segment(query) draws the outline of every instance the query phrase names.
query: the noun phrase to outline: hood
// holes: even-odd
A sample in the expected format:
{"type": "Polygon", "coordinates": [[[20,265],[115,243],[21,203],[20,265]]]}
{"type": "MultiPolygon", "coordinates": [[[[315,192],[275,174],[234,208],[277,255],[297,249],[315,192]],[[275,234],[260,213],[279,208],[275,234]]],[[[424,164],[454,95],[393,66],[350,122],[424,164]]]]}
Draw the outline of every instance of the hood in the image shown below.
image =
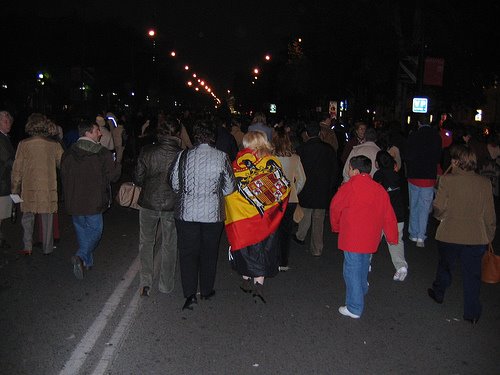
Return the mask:
{"type": "Polygon", "coordinates": [[[84,138],[80,138],[72,147],[72,149],[76,158],[79,159],[94,155],[100,152],[103,146],[97,143],[96,143],[89,139],[84,138]]]}

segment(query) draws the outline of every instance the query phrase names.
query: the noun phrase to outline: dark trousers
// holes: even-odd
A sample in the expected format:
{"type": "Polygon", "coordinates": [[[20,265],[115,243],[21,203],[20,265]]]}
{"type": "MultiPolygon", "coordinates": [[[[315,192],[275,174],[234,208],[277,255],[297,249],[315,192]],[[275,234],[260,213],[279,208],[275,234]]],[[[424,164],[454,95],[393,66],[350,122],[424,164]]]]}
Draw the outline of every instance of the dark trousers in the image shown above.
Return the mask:
{"type": "Polygon", "coordinates": [[[286,210],[278,228],[277,232],[280,251],[279,260],[279,266],[288,266],[289,259],[289,255],[291,236],[293,225],[293,216],[297,203],[288,203],[286,210]]]}
{"type": "Polygon", "coordinates": [[[218,251],[221,236],[224,225],[223,222],[211,223],[189,222],[176,219],[177,243],[179,254],[181,278],[184,296],[186,298],[197,293],[199,279],[200,292],[203,297],[213,292],[217,265],[218,251]]]}
{"type": "Polygon", "coordinates": [[[464,319],[480,319],[482,308],[479,298],[481,281],[481,263],[482,257],[488,245],[465,245],[455,244],[438,241],[439,259],[435,280],[433,284],[433,288],[438,299],[443,299],[445,291],[451,284],[452,278],[451,272],[456,260],[460,257],[462,268],[464,303],[464,319]]]}

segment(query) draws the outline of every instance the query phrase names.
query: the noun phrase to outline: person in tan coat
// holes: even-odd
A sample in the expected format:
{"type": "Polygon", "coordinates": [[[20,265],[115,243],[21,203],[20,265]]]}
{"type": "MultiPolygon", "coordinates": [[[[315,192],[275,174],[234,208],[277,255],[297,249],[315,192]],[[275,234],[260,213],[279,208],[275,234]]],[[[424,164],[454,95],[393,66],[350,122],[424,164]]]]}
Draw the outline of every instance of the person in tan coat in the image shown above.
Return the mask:
{"type": "Polygon", "coordinates": [[[23,201],[21,205],[23,234],[23,249],[18,252],[31,256],[33,244],[33,233],[35,218],[35,214],[41,214],[43,233],[43,254],[50,254],[53,250],[53,213],[57,212],[58,208],[57,177],[56,170],[60,165],[63,149],[60,143],[50,138],[51,123],[43,114],[35,113],[28,118],[25,130],[30,137],[21,141],[18,146],[12,170],[12,193],[20,195],[23,201]]]}
{"type": "Polygon", "coordinates": [[[477,162],[476,156],[472,150],[462,145],[456,145],[450,151],[452,159],[452,173],[441,176],[436,197],[433,203],[434,215],[440,222],[435,236],[438,242],[439,258],[435,281],[428,291],[429,296],[437,303],[443,303],[445,291],[451,284],[452,277],[451,272],[456,260],[460,259],[462,268],[464,303],[464,320],[474,324],[479,320],[482,310],[479,298],[481,281],[481,260],[489,242],[493,241],[496,228],[496,220],[491,182],[486,178],[475,173],[477,162]]]}

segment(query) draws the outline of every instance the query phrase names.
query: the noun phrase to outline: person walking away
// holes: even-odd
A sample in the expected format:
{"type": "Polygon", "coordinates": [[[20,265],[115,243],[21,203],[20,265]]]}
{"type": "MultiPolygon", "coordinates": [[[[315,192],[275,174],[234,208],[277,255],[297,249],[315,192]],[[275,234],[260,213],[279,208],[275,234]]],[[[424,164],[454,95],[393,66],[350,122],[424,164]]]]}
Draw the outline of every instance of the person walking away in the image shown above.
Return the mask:
{"type": "Polygon", "coordinates": [[[52,124],[43,114],[34,113],[29,116],[25,130],[30,137],[21,141],[18,146],[12,170],[12,193],[20,195],[23,201],[20,205],[22,214],[23,240],[23,248],[18,252],[27,255],[31,255],[33,246],[33,234],[36,214],[40,214],[43,230],[43,239],[42,250],[45,255],[53,253],[53,215],[58,209],[57,174],[64,150],[59,142],[50,138],[50,132],[52,124]]]}
{"type": "Polygon", "coordinates": [[[376,162],[378,168],[373,177],[374,181],[380,183],[389,194],[391,204],[396,216],[398,228],[398,243],[394,245],[388,243],[388,247],[391,258],[396,271],[393,277],[393,281],[404,281],[408,272],[408,265],[405,258],[404,249],[403,233],[404,229],[404,221],[405,217],[403,200],[401,190],[401,183],[396,161],[387,151],[382,150],[377,153],[376,162]]]}
{"type": "Polygon", "coordinates": [[[441,139],[437,131],[425,122],[425,117],[419,117],[418,124],[418,130],[410,134],[408,139],[406,159],[410,209],[409,216],[409,226],[408,231],[410,240],[416,242],[416,246],[421,248],[425,247],[428,219],[432,204],[437,175],[437,167],[441,158],[441,139]]]}
{"type": "Polygon", "coordinates": [[[13,118],[9,112],[5,111],[0,111],[0,249],[9,249],[11,246],[7,242],[1,229],[1,224],[3,220],[11,217],[12,209],[12,200],[10,196],[11,192],[11,174],[15,156],[15,151],[8,135],[11,130],[13,122],[13,118]]]}
{"type": "Polygon", "coordinates": [[[159,224],[162,236],[161,245],[159,252],[161,259],[160,263],[159,290],[163,293],[170,293],[174,287],[174,280],[177,257],[177,237],[173,212],[176,195],[168,183],[168,170],[182,148],[180,146],[180,137],[181,125],[176,119],[167,117],[165,121],[158,124],[157,133],[158,143],[144,146],[140,153],[135,170],[134,183],[142,189],[138,198],[140,231],[139,246],[139,252],[141,264],[140,275],[141,296],[149,296],[154,276],[154,249],[156,234],[159,224]]]}
{"type": "Polygon", "coordinates": [[[226,198],[226,231],[230,248],[230,259],[232,267],[242,276],[242,284],[240,288],[244,293],[252,293],[255,302],[267,303],[263,293],[263,289],[265,278],[273,277],[278,273],[279,249],[277,231],[286,209],[290,190],[289,183],[284,174],[278,158],[272,155],[272,147],[263,132],[257,131],[248,131],[243,138],[244,149],[239,152],[233,165],[238,190],[226,198]]]}
{"type": "Polygon", "coordinates": [[[274,155],[276,155],[281,163],[284,173],[290,184],[290,194],[287,207],[278,229],[279,244],[280,250],[279,271],[289,271],[289,254],[292,231],[293,223],[293,216],[298,203],[298,193],[300,193],[306,181],[306,176],[299,156],[295,153],[290,139],[288,133],[287,128],[283,127],[276,127],[273,139],[274,155]]]}
{"type": "Polygon", "coordinates": [[[482,307],[479,299],[481,282],[481,261],[489,243],[493,241],[496,228],[496,219],[491,182],[487,178],[474,173],[477,166],[477,160],[474,151],[462,145],[456,145],[450,151],[452,162],[452,171],[440,178],[436,198],[433,203],[434,215],[440,222],[435,237],[438,242],[439,258],[435,279],[432,285],[428,290],[428,295],[439,304],[443,303],[446,290],[451,284],[452,278],[452,272],[455,262],[460,259],[462,271],[464,305],[463,310],[463,320],[476,325],[482,315],[482,307]]]}
{"type": "Polygon", "coordinates": [[[350,179],[340,187],[330,204],[330,219],[332,232],[338,232],[338,248],[344,252],[343,274],[346,287],[345,305],[339,307],[339,314],[356,319],[360,318],[364,310],[364,297],[368,291],[368,276],[371,254],[376,253],[383,233],[388,243],[395,245],[398,241],[398,228],[395,214],[388,195],[384,188],[370,177],[371,161],[368,157],[361,155],[351,158],[349,170],[350,179]]]}
{"type": "Polygon", "coordinates": [[[305,237],[311,227],[310,252],[313,256],[317,257],[321,256],[323,249],[323,233],[325,213],[335,190],[337,182],[338,168],[337,158],[335,152],[331,146],[323,142],[319,137],[320,127],[316,122],[311,122],[306,127],[307,139],[305,143],[296,149],[301,160],[306,176],[306,181],[302,190],[298,195],[300,206],[303,208],[304,216],[299,223],[297,232],[293,238],[295,242],[301,245],[305,245],[305,237]]]}
{"type": "Polygon", "coordinates": [[[201,298],[207,300],[215,295],[214,287],[220,238],[224,227],[225,214],[223,197],[233,192],[235,184],[230,162],[227,154],[214,148],[215,138],[215,128],[212,123],[200,122],[195,125],[193,130],[195,143],[193,148],[183,150],[172,165],[169,174],[169,184],[177,195],[174,208],[174,215],[177,233],[177,246],[179,251],[181,278],[184,296],[186,300],[182,308],[192,310],[197,301],[197,292],[199,283],[201,298]]]}
{"type": "Polygon", "coordinates": [[[118,180],[121,173],[121,165],[113,160],[112,154],[98,142],[101,136],[99,125],[88,120],[82,120],[78,126],[80,137],[77,142],[64,152],[61,163],[61,176],[65,201],[65,208],[68,214],[71,215],[78,242],[78,250],[72,258],[73,271],[76,279],[84,279],[84,270],[89,270],[94,264],[93,255],[102,235],[103,229],[103,219],[102,214],[109,206],[109,193],[107,189],[110,183],[118,180]]]}

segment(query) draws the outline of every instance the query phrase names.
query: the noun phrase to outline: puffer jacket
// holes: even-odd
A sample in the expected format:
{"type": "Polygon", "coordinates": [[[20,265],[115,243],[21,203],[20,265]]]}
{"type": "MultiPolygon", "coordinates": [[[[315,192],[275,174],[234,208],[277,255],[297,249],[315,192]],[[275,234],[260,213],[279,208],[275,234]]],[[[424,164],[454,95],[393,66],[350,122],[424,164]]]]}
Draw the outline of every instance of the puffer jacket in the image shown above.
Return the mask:
{"type": "Polygon", "coordinates": [[[207,144],[200,144],[179,154],[169,173],[170,185],[177,194],[174,216],[177,220],[208,223],[221,222],[225,220],[224,196],[233,192],[235,188],[235,179],[228,156],[224,153],[207,144]]]}
{"type": "Polygon", "coordinates": [[[175,161],[177,155],[182,149],[180,146],[180,138],[168,136],[164,137],[158,136],[158,143],[143,147],[139,156],[135,170],[134,183],[142,188],[138,200],[139,206],[147,209],[159,211],[173,211],[175,200],[175,194],[168,182],[168,171],[173,161],[175,161]]]}

